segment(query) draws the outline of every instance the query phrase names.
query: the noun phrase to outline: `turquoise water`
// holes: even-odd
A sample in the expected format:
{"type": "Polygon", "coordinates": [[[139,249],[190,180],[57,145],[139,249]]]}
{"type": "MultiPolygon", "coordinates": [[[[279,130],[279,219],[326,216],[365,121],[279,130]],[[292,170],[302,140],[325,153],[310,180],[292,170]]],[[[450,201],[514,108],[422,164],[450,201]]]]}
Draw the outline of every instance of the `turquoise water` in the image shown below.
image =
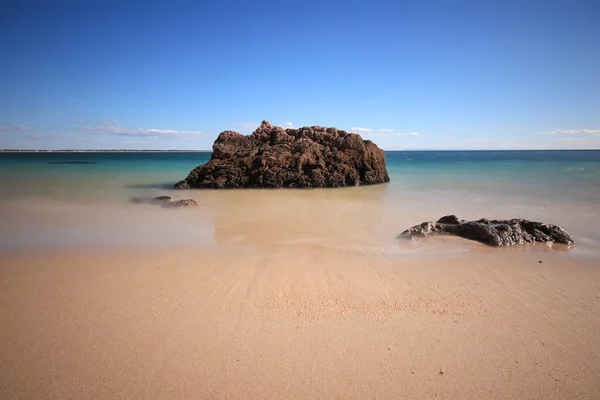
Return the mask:
{"type": "Polygon", "coordinates": [[[87,152],[83,153],[51,152],[41,152],[39,153],[0,153],[0,169],[1,195],[6,198],[33,195],[37,196],[56,197],[64,199],[106,199],[123,193],[124,190],[148,187],[158,187],[171,188],[176,181],[183,179],[192,168],[209,160],[210,152],[87,152]]]}
{"type": "Polygon", "coordinates": [[[388,152],[387,157],[390,174],[397,184],[401,180],[409,184],[411,189],[424,190],[435,188],[449,191],[458,190],[504,194],[527,195],[542,197],[556,196],[586,203],[600,201],[600,151],[432,151],[430,152],[388,152]]]}
{"type": "MultiPolygon", "coordinates": [[[[572,201],[600,201],[600,151],[395,151],[386,153],[388,167],[393,187],[401,185],[410,190],[463,190],[476,192],[490,190],[505,193],[522,193],[525,189],[541,196],[557,196],[557,188],[567,192],[560,195],[571,195],[572,201]]],[[[70,197],[82,185],[87,188],[96,185],[115,189],[153,187],[169,188],[177,181],[184,178],[192,168],[209,160],[210,152],[117,152],[79,153],[41,152],[37,153],[0,153],[0,179],[3,197],[19,196],[29,192],[42,195],[49,186],[57,186],[64,191],[64,185],[72,187],[64,193],[70,197]]]]}
{"type": "MultiPolygon", "coordinates": [[[[0,215],[5,222],[0,231],[0,240],[6,245],[66,244],[76,239],[86,243],[111,242],[115,232],[125,232],[118,240],[129,241],[140,233],[130,227],[142,225],[151,231],[158,224],[171,235],[169,242],[176,243],[183,238],[177,232],[194,232],[193,239],[230,241],[258,240],[262,243],[276,243],[279,236],[287,241],[301,240],[372,245],[384,242],[396,247],[395,235],[406,227],[452,213],[462,218],[503,218],[520,217],[560,224],[577,236],[584,247],[595,248],[600,242],[597,226],[600,221],[600,151],[398,151],[386,153],[391,183],[382,185],[341,189],[301,190],[243,190],[225,191],[203,190],[182,191],[170,189],[174,183],[184,178],[190,170],[211,158],[208,152],[96,152],[74,153],[50,152],[28,153],[0,153],[0,215]],[[194,197],[200,205],[196,210],[176,213],[130,204],[129,199],[135,196],[156,196],[166,194],[177,198],[194,197]],[[290,207],[304,219],[291,223],[290,207]]],[[[137,242],[153,241],[142,235],[137,242]]]]}

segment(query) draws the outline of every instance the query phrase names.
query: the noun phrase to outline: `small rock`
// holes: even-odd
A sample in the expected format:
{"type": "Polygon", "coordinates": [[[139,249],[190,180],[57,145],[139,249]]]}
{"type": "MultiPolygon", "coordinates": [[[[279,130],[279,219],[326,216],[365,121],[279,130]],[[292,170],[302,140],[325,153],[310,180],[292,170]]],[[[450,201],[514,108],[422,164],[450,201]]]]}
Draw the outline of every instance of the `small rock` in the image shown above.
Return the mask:
{"type": "Polygon", "coordinates": [[[170,201],[168,202],[163,204],[163,207],[171,208],[180,207],[186,207],[197,206],[198,203],[193,199],[182,199],[184,200],[170,201]]]}
{"type": "Polygon", "coordinates": [[[521,219],[499,220],[492,220],[482,219],[475,221],[462,221],[452,214],[441,218],[435,223],[427,221],[403,231],[400,237],[415,240],[435,235],[453,235],[481,242],[488,245],[500,247],[519,245],[527,243],[560,243],[568,245],[575,243],[574,239],[563,229],[559,226],[521,219]]]}
{"type": "Polygon", "coordinates": [[[462,222],[454,215],[446,215],[448,216],[441,217],[437,222],[437,223],[450,224],[459,224],[462,222]]]}
{"type": "Polygon", "coordinates": [[[193,199],[172,200],[172,197],[168,196],[159,196],[154,198],[132,197],[130,200],[131,203],[139,204],[143,204],[160,205],[163,207],[167,208],[184,207],[197,206],[198,203],[193,199]]]}
{"type": "Polygon", "coordinates": [[[168,202],[172,200],[172,197],[170,196],[158,196],[153,199],[154,201],[163,202],[168,202]]]}

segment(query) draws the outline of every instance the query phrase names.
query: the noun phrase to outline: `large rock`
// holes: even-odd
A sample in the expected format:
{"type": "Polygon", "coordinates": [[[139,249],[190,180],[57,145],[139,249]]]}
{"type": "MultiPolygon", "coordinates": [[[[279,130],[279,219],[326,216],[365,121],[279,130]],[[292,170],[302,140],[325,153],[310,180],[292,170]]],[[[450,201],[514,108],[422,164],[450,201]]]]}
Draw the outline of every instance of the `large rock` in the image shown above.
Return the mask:
{"type": "Polygon", "coordinates": [[[400,236],[411,239],[416,240],[430,236],[444,234],[454,235],[484,243],[493,246],[503,247],[537,242],[544,243],[559,243],[570,245],[574,243],[574,239],[563,229],[559,226],[521,219],[495,220],[481,219],[477,221],[469,221],[459,220],[454,214],[440,218],[437,222],[426,222],[412,227],[403,232],[400,236]]]}
{"type": "Polygon", "coordinates": [[[251,135],[243,135],[233,131],[222,132],[213,144],[213,153],[209,162],[192,170],[186,179],[177,183],[174,187],[183,188],[229,188],[262,187],[272,188],[293,187],[303,188],[356,186],[389,182],[384,152],[371,141],[362,139],[360,135],[333,128],[315,126],[296,129],[285,129],[273,126],[268,121],[264,121],[251,135]]]}

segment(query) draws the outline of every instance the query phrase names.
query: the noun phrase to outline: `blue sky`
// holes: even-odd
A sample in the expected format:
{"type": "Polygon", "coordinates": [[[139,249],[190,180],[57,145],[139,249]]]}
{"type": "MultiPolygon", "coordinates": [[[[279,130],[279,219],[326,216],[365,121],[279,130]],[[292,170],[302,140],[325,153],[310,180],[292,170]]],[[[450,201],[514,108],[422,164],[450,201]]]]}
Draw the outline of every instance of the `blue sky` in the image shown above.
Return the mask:
{"type": "Polygon", "coordinates": [[[274,124],[334,126],[360,133],[386,149],[477,149],[600,148],[600,1],[319,1],[287,2],[185,1],[4,1],[0,15],[0,148],[47,149],[65,148],[80,149],[124,148],[137,149],[209,149],[219,132],[230,129],[248,133],[265,118],[274,124]]]}

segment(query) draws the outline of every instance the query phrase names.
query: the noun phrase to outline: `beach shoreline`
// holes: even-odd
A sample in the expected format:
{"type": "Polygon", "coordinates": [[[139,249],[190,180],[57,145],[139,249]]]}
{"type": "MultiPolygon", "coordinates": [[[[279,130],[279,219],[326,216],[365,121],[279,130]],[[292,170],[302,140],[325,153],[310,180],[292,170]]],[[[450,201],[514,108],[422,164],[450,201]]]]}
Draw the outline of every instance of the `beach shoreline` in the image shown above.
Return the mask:
{"type": "Polygon", "coordinates": [[[0,393],[3,398],[365,398],[485,398],[594,399],[600,394],[596,364],[600,350],[595,334],[600,328],[600,271],[596,257],[574,256],[568,252],[528,249],[519,252],[488,248],[467,252],[392,255],[335,249],[309,244],[292,244],[259,249],[251,246],[185,247],[167,249],[83,248],[18,250],[0,252],[2,365],[0,375],[0,393]]]}
{"type": "Polygon", "coordinates": [[[210,155],[163,152],[159,154],[22,155],[2,158],[0,201],[0,344],[0,398],[96,399],[101,398],[465,398],[594,399],[600,396],[596,362],[600,355],[596,334],[600,329],[600,237],[598,233],[598,161],[596,153],[494,152],[399,152],[388,155],[389,184],[332,190],[171,190],[170,186],[210,155]],[[562,226],[575,238],[575,246],[526,245],[499,249],[456,237],[436,237],[416,242],[397,238],[402,231],[423,221],[434,221],[449,213],[468,220],[524,218],[562,226]],[[174,209],[131,203],[131,197],[151,198],[163,195],[197,200],[197,207],[174,209]],[[89,162],[69,165],[73,159],[89,162]]]}

